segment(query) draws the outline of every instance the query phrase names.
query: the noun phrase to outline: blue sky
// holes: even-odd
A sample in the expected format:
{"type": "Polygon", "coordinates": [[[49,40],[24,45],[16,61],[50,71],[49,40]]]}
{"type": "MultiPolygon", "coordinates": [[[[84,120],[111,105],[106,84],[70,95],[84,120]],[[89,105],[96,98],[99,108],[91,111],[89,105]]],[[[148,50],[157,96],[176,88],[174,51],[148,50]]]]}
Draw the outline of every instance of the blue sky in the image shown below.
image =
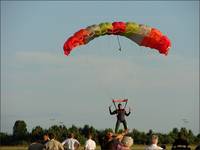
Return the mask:
{"type": "Polygon", "coordinates": [[[38,125],[47,128],[54,124],[59,124],[62,122],[69,128],[73,123],[77,126],[82,126],[86,124],[93,125],[96,129],[114,128],[116,117],[109,115],[108,108],[111,104],[111,98],[128,98],[132,113],[127,119],[129,128],[131,129],[135,128],[142,131],[148,131],[150,128],[157,132],[168,132],[173,128],[187,127],[197,134],[199,130],[199,33],[199,1],[140,1],[127,1],[123,2],[117,1],[97,1],[93,2],[89,1],[64,2],[48,1],[35,2],[23,1],[10,1],[12,2],[1,1],[1,120],[1,131],[11,133],[15,120],[25,120],[29,130],[38,125]],[[120,37],[120,41],[123,49],[120,53],[118,47],[116,36],[105,36],[94,40],[84,46],[79,47],[74,50],[69,57],[64,56],[62,47],[66,39],[81,28],[107,21],[109,22],[118,21],[133,21],[139,23],[148,25],[159,29],[171,39],[172,43],[172,47],[167,57],[162,55],[151,49],[139,46],[126,38],[120,37]],[[188,122],[184,122],[185,118],[188,122]]]}

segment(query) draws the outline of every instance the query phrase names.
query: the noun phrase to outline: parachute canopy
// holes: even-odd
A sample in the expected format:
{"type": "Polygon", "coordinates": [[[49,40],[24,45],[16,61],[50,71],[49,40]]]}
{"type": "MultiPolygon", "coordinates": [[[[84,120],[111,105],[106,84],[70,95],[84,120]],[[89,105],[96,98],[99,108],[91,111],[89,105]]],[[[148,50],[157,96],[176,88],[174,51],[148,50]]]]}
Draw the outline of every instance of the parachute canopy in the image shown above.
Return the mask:
{"type": "Polygon", "coordinates": [[[66,40],[63,47],[65,55],[69,55],[72,50],[73,49],[78,46],[87,44],[89,42],[95,38],[105,35],[117,35],[124,36],[138,44],[139,46],[143,46],[158,50],[161,54],[167,55],[169,50],[171,46],[171,43],[168,37],[162,34],[158,29],[149,27],[149,26],[141,24],[138,24],[134,22],[112,22],[114,23],[104,22],[106,23],[101,23],[98,25],[92,25],[78,31],[66,40]]]}

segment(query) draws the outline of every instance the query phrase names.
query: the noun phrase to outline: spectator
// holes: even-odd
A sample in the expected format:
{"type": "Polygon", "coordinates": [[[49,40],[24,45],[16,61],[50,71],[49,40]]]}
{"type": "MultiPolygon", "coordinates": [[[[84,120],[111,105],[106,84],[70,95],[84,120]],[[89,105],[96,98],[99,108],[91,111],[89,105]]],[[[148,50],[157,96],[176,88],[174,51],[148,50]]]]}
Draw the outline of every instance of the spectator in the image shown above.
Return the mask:
{"type": "Polygon", "coordinates": [[[148,146],[144,149],[147,150],[159,150],[164,149],[162,148],[157,145],[158,143],[158,136],[156,135],[152,135],[151,140],[151,145],[148,146]]]}
{"type": "Polygon", "coordinates": [[[127,136],[123,136],[123,139],[122,139],[120,144],[119,142],[116,149],[119,150],[131,150],[131,146],[133,145],[133,139],[131,137],[127,136]]]}
{"type": "Polygon", "coordinates": [[[49,133],[49,136],[50,140],[46,143],[45,147],[46,145],[46,150],[64,150],[64,149],[61,143],[55,139],[55,137],[53,133],[49,133]]]}
{"type": "Polygon", "coordinates": [[[172,148],[172,150],[181,149],[186,150],[190,150],[190,148],[188,146],[189,144],[185,137],[181,134],[181,132],[178,133],[178,137],[174,142],[172,148]]]}
{"type": "Polygon", "coordinates": [[[200,144],[196,146],[198,147],[195,148],[195,150],[200,150],[200,144]]]}
{"type": "Polygon", "coordinates": [[[31,135],[33,136],[33,140],[32,138],[33,142],[29,145],[28,150],[44,150],[45,146],[44,145],[40,143],[41,137],[40,139],[39,135],[31,135]]]}
{"type": "Polygon", "coordinates": [[[96,148],[96,144],[94,140],[92,140],[92,136],[90,133],[88,136],[88,139],[85,144],[84,150],[95,150],[96,148]]]}
{"type": "Polygon", "coordinates": [[[79,141],[74,138],[74,134],[72,133],[70,133],[67,139],[62,142],[62,144],[65,148],[66,147],[67,150],[77,150],[78,149],[80,145],[79,141]]]}
{"type": "Polygon", "coordinates": [[[48,132],[44,133],[43,138],[43,144],[46,144],[49,140],[50,142],[50,139],[48,133],[46,133],[48,132]]]}
{"type": "Polygon", "coordinates": [[[101,149],[103,150],[107,150],[112,148],[113,132],[109,132],[111,131],[107,132],[105,136],[102,140],[101,145],[101,149]]]}
{"type": "Polygon", "coordinates": [[[131,137],[125,136],[127,133],[127,131],[125,131],[125,132],[117,134],[113,134],[112,132],[108,132],[105,137],[103,145],[101,145],[102,149],[103,150],[130,150],[133,143],[133,139],[131,137]]]}

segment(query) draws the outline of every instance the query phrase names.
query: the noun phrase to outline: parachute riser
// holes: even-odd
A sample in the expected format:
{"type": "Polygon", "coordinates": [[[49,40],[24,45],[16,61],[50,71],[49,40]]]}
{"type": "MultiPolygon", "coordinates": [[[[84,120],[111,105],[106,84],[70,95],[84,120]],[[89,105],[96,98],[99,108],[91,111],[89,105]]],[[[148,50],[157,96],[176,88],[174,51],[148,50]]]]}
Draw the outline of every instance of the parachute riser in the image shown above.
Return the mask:
{"type": "Polygon", "coordinates": [[[119,49],[117,50],[122,51],[121,42],[120,44],[119,36],[117,34],[117,39],[119,47],[119,49]]]}
{"type": "Polygon", "coordinates": [[[117,109],[116,105],[113,99],[113,103],[115,107],[115,109],[117,109]]]}
{"type": "Polygon", "coordinates": [[[122,103],[120,102],[126,102],[124,106],[124,110],[125,109],[127,105],[128,99],[120,100],[115,100],[113,99],[112,101],[116,109],[117,109],[116,102],[122,103]]]}

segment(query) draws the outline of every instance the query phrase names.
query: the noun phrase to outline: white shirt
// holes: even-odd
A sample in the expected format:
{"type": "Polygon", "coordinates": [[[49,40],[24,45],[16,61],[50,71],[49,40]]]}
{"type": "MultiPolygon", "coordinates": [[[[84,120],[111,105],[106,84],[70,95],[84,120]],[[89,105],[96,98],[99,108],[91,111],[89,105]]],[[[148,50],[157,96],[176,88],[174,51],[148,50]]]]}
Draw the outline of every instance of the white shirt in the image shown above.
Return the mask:
{"type": "Polygon", "coordinates": [[[164,149],[160,147],[155,144],[153,144],[147,147],[146,148],[145,150],[160,150],[164,149]]]}
{"type": "Polygon", "coordinates": [[[66,146],[67,150],[75,150],[75,144],[80,145],[80,144],[76,139],[72,138],[69,138],[64,141],[62,143],[63,147],[65,144],[67,147],[66,146]]]}
{"type": "Polygon", "coordinates": [[[95,150],[96,148],[96,144],[94,140],[90,139],[88,139],[85,144],[85,150],[95,150]]]}

